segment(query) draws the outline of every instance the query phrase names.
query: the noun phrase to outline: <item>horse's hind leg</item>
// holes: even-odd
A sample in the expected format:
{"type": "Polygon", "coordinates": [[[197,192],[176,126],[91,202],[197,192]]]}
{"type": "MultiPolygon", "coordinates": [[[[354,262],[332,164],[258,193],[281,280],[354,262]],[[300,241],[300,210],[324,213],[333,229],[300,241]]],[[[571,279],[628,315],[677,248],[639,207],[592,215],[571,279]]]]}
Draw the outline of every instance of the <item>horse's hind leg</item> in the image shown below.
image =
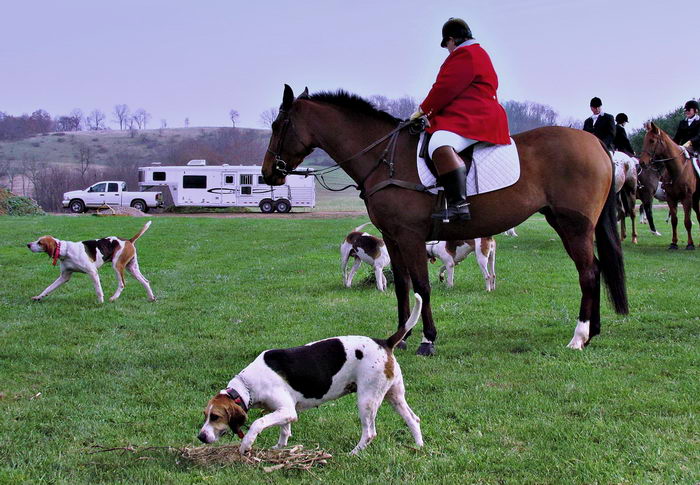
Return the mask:
{"type": "Polygon", "coordinates": [[[566,214],[545,214],[547,220],[560,236],[567,252],[575,264],[579,275],[579,282],[582,294],[577,325],[568,347],[574,349],[583,349],[588,343],[592,337],[600,333],[600,271],[594,254],[593,241],[594,228],[592,224],[586,217],[574,212],[566,214]]]}

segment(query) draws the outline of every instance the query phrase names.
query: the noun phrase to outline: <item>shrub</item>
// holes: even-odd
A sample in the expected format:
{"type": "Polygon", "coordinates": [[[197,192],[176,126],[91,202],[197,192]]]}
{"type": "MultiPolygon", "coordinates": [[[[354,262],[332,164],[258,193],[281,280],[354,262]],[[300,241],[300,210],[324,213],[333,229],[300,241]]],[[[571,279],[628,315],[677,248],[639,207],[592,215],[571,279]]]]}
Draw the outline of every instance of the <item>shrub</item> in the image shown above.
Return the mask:
{"type": "Polygon", "coordinates": [[[13,216],[36,215],[45,215],[44,211],[40,208],[34,200],[27,197],[16,196],[7,190],[0,189],[0,214],[7,214],[13,216]]]}

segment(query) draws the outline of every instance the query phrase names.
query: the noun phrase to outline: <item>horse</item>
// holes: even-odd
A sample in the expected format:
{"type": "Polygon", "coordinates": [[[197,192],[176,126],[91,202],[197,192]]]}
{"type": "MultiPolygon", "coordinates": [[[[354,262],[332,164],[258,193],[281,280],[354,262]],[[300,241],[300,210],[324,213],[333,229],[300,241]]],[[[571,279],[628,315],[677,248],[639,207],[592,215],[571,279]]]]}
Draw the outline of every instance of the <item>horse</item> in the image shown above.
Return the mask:
{"type": "Polygon", "coordinates": [[[644,138],[640,162],[643,166],[650,166],[654,164],[664,164],[665,170],[661,177],[661,183],[666,195],[671,218],[672,232],[672,241],[668,248],[670,250],[678,250],[678,243],[677,226],[678,220],[677,211],[679,201],[684,209],[684,223],[687,233],[687,243],[686,250],[695,250],[692,232],[691,210],[695,211],[696,217],[700,223],[700,211],[699,204],[700,196],[698,176],[692,165],[692,161],[686,156],[686,152],[673,141],[670,136],[652,122],[644,124],[647,131],[644,138]]]}
{"type": "Polygon", "coordinates": [[[420,184],[416,164],[418,138],[408,121],[402,122],[358,96],[343,91],[309,94],[308,88],[296,98],[291,88],[285,84],[282,103],[275,121],[262,168],[263,179],[269,185],[281,185],[316,147],[323,149],[357,184],[372,222],[382,233],[391,258],[398,312],[398,327],[403,326],[409,316],[409,285],[422,297],[423,338],[416,353],[422,356],[434,355],[437,332],[431,312],[429,275],[425,253],[425,241],[435,239],[446,240],[469,239],[497,234],[516,226],[536,212],[540,212],[559,235],[568,254],[575,264],[582,294],[577,324],[568,348],[583,349],[600,330],[600,278],[601,272],[616,313],[627,314],[628,308],[623,257],[617,228],[615,195],[613,189],[613,164],[609,153],[595,136],[580,130],[562,127],[545,127],[514,135],[521,164],[520,179],[513,185],[496,191],[469,197],[472,220],[442,224],[434,231],[431,216],[438,198],[420,184]],[[598,260],[594,253],[594,234],[598,250],[598,260]]]}
{"type": "Polygon", "coordinates": [[[641,201],[640,208],[640,223],[646,223],[642,220],[642,216],[646,216],[649,226],[650,231],[657,236],[661,236],[661,233],[656,230],[652,210],[652,205],[655,198],[664,197],[658,200],[665,201],[665,196],[662,195],[663,190],[660,190],[660,185],[661,173],[663,170],[663,166],[658,164],[655,166],[642,166],[640,163],[639,168],[636,198],[641,201]]]}
{"type": "Polygon", "coordinates": [[[632,243],[638,244],[638,235],[636,229],[636,210],[635,206],[637,187],[637,172],[635,160],[622,152],[617,152],[612,156],[615,163],[614,180],[614,189],[618,196],[619,203],[618,212],[618,217],[620,221],[621,233],[621,240],[626,240],[626,231],[625,218],[630,217],[632,228],[632,243]]]}

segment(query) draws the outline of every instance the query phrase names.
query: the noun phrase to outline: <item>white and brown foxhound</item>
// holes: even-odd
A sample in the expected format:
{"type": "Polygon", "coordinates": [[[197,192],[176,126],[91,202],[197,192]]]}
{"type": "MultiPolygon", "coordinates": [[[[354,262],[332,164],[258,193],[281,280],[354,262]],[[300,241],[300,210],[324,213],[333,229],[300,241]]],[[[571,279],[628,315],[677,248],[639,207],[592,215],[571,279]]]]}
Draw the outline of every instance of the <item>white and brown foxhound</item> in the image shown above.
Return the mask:
{"type": "Polygon", "coordinates": [[[48,235],[27,244],[30,250],[37,253],[46,252],[52,260],[54,265],[60,260],[60,276],[40,294],[31,299],[36,300],[41,300],[69,280],[74,272],[85,273],[92,278],[99,302],[103,303],[104,297],[98,273],[98,269],[106,262],[111,262],[117,277],[118,287],[110,301],[114,301],[119,297],[125,286],[124,275],[124,269],[128,270],[145,288],[150,301],[154,301],[155,297],[151,289],[149,282],[140,272],[134,243],[149,227],[152,221],[148,221],[138,234],[127,240],[116,237],[108,237],[97,240],[90,240],[79,242],[60,240],[48,235]]]}
{"type": "Polygon", "coordinates": [[[373,267],[375,275],[377,287],[378,291],[385,291],[387,286],[387,280],[383,273],[383,269],[390,263],[390,258],[385,244],[382,239],[365,232],[360,232],[365,226],[372,223],[368,222],[357,227],[350,233],[346,237],[340,247],[341,259],[341,268],[344,285],[349,288],[351,287],[352,279],[363,261],[373,267]],[[355,261],[349,272],[347,271],[348,261],[352,256],[355,261]]]}
{"type": "Polygon", "coordinates": [[[297,413],[356,391],[362,430],[360,441],[351,453],[356,454],[363,449],[376,437],[375,420],[378,408],[384,400],[388,401],[407,424],[418,447],[423,445],[419,419],[406,403],[403,376],[392,351],[419,319],[422,302],[421,297],[415,294],[416,302],[407,323],[386,341],[362,336],[345,336],[326,339],[299,347],[263,351],[252,363],[231,379],[227,386],[210,400],[204,410],[205,421],[197,437],[204,443],[212,443],[229,430],[241,437],[240,452],[245,453],[250,449],[259,433],[271,426],[280,426],[279,440],[275,448],[285,447],[291,434],[291,423],[298,421],[297,413]],[[267,409],[269,413],[253,422],[247,434],[243,434],[240,427],[246,422],[248,410],[253,407],[267,409]]]}
{"type": "Polygon", "coordinates": [[[496,283],[495,262],[496,243],[493,237],[484,237],[469,240],[435,241],[426,243],[427,256],[432,264],[438,259],[443,263],[439,273],[439,277],[440,281],[445,281],[444,275],[447,271],[447,287],[453,287],[454,283],[454,267],[466,258],[471,252],[475,253],[476,259],[484,277],[487,291],[495,290],[496,283]]]}

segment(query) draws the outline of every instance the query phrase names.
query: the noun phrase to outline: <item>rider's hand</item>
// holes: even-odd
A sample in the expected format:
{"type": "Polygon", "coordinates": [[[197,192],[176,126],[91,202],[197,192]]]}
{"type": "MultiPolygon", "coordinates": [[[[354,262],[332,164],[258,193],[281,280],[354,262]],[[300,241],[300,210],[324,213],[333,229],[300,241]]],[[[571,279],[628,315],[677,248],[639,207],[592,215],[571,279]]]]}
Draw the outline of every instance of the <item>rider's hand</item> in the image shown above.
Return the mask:
{"type": "Polygon", "coordinates": [[[687,141],[686,143],[682,145],[684,148],[689,149],[692,147],[692,141],[687,141]]]}
{"type": "Polygon", "coordinates": [[[425,114],[419,106],[418,108],[409,118],[410,121],[413,121],[419,118],[425,114]]]}

